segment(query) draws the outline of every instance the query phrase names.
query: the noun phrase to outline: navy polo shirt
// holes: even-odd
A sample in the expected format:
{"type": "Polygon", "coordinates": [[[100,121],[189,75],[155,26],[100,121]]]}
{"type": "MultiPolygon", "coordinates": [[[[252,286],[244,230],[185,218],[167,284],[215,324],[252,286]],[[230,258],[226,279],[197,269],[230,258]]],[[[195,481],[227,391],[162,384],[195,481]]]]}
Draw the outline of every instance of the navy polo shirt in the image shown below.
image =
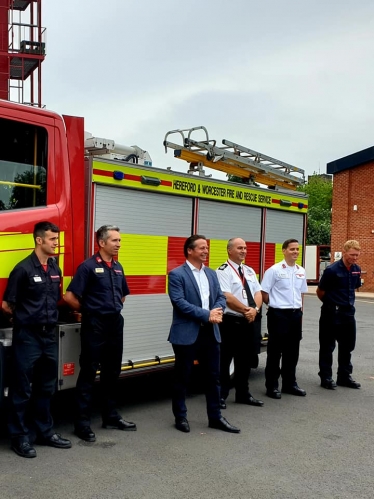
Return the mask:
{"type": "Polygon", "coordinates": [[[49,258],[46,272],[35,253],[34,252],[16,265],[10,274],[7,286],[4,295],[3,300],[14,305],[13,321],[15,325],[53,325],[57,323],[58,315],[57,304],[61,297],[61,272],[54,258],[49,258]]]}
{"type": "Polygon", "coordinates": [[[123,307],[122,298],[126,296],[130,293],[126,280],[122,266],[118,261],[112,259],[112,264],[110,268],[102,259],[99,253],[97,253],[80,264],[74,277],[67,289],[76,295],[81,302],[82,312],[86,312],[98,314],[120,313],[123,307]]]}
{"type": "Polygon", "coordinates": [[[323,273],[318,287],[325,292],[323,299],[323,303],[327,305],[332,305],[344,307],[354,306],[355,298],[355,290],[361,286],[361,268],[356,264],[351,265],[350,270],[345,266],[342,259],[327,267],[323,273]]]}

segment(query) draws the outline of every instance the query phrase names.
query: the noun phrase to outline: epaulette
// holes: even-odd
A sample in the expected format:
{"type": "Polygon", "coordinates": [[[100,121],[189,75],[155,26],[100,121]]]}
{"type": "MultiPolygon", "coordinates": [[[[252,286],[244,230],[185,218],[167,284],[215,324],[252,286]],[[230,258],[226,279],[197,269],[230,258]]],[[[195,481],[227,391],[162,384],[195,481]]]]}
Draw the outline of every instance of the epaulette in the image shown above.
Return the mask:
{"type": "Polygon", "coordinates": [[[226,263],[222,264],[218,269],[219,270],[223,270],[229,265],[226,263]]]}

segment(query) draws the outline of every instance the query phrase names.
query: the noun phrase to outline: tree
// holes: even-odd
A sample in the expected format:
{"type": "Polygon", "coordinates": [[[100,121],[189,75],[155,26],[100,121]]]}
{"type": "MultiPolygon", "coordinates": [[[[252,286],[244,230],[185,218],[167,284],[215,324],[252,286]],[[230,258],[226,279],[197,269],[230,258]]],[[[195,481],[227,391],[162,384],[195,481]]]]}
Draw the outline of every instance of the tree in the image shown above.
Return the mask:
{"type": "Polygon", "coordinates": [[[314,172],[314,175],[310,177],[308,183],[298,187],[298,191],[303,192],[309,196],[308,201],[308,223],[306,243],[315,245],[330,244],[331,232],[331,218],[332,196],[332,183],[314,172]]]}
{"type": "MultiPolygon", "coordinates": [[[[309,177],[308,183],[298,187],[297,190],[308,195],[308,222],[306,244],[319,245],[329,245],[331,237],[331,218],[332,196],[332,182],[315,173],[309,177]]],[[[228,180],[232,182],[251,184],[253,179],[243,178],[228,174],[228,180]]]]}

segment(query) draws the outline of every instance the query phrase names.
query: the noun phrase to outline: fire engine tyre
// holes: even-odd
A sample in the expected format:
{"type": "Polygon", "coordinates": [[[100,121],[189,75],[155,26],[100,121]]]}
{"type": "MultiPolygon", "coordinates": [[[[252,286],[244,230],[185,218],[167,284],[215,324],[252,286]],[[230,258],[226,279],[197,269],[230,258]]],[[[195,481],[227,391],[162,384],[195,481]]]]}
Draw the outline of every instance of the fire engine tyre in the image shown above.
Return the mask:
{"type": "Polygon", "coordinates": [[[0,342],[0,409],[3,405],[4,399],[4,388],[5,388],[4,384],[5,364],[5,349],[4,345],[0,342]]]}

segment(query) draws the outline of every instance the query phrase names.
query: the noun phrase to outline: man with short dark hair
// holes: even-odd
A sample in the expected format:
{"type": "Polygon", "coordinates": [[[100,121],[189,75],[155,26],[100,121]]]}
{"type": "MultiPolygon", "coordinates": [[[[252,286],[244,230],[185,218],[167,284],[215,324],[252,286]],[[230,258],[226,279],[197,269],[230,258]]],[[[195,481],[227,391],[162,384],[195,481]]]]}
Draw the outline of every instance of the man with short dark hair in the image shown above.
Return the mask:
{"type": "Polygon", "coordinates": [[[261,282],[263,301],[269,305],[267,315],[268,336],[267,359],[265,373],[267,396],[274,399],[281,399],[281,393],[278,388],[279,377],[282,376],[282,392],[298,396],[305,396],[306,392],[297,385],[296,378],[296,367],[298,362],[300,341],[302,337],[302,294],[307,292],[306,274],[304,268],[296,263],[299,253],[299,242],[295,239],[289,239],[283,242],[282,249],[284,259],[271,267],[266,271],[261,282]]]}
{"type": "Polygon", "coordinates": [[[352,379],[353,367],[351,361],[351,355],[355,347],[356,340],[355,299],[355,290],[361,286],[361,269],[356,263],[360,253],[360,244],[354,240],[349,240],[344,245],[341,259],[327,267],[322,276],[317,289],[317,296],[322,302],[321,312],[319,324],[319,340],[320,344],[319,359],[319,375],[321,379],[321,387],[332,390],[336,389],[337,385],[357,389],[361,387],[360,383],[352,379]],[[338,359],[337,384],[332,377],[333,352],[335,348],[338,341],[338,359]]]}
{"type": "Polygon", "coordinates": [[[113,225],[104,225],[97,230],[96,237],[99,250],[96,254],[86,260],[79,266],[73,279],[67,289],[64,299],[73,309],[82,312],[80,371],[77,382],[76,391],[76,399],[77,411],[75,419],[75,434],[80,438],[88,442],[94,442],[96,437],[90,426],[91,418],[92,393],[97,371],[100,369],[100,379],[102,399],[102,427],[131,431],[136,430],[136,425],[123,419],[116,409],[115,398],[115,389],[121,369],[123,345],[123,329],[124,321],[121,313],[126,296],[130,293],[121,264],[116,260],[120,247],[120,229],[113,225]]]}
{"type": "Polygon", "coordinates": [[[34,226],[35,251],[15,266],[10,275],[7,287],[3,297],[2,310],[13,317],[12,366],[9,391],[9,421],[8,425],[12,448],[20,457],[31,458],[36,457],[36,452],[32,445],[32,432],[36,431],[37,443],[58,448],[71,448],[71,442],[57,434],[53,428],[53,421],[50,411],[50,400],[56,389],[58,362],[58,346],[55,328],[58,318],[57,304],[61,296],[61,272],[53,256],[58,246],[59,228],[51,222],[40,222],[34,226]],[[26,411],[31,407],[33,428],[29,428],[26,418],[26,411]]]}
{"type": "Polygon", "coordinates": [[[221,339],[218,325],[222,320],[222,315],[226,300],[221,291],[217,277],[215,272],[204,265],[209,252],[207,241],[205,236],[195,234],[186,239],[184,246],[184,254],[186,258],[186,262],[169,273],[168,287],[170,300],[173,306],[173,319],[168,339],[172,344],[175,355],[175,378],[172,399],[172,407],[175,420],[175,425],[178,430],[186,433],[190,432],[190,427],[187,419],[186,390],[194,360],[198,360],[206,382],[206,398],[209,427],[233,433],[240,433],[239,429],[233,426],[220,414],[220,345],[221,339]]]}

